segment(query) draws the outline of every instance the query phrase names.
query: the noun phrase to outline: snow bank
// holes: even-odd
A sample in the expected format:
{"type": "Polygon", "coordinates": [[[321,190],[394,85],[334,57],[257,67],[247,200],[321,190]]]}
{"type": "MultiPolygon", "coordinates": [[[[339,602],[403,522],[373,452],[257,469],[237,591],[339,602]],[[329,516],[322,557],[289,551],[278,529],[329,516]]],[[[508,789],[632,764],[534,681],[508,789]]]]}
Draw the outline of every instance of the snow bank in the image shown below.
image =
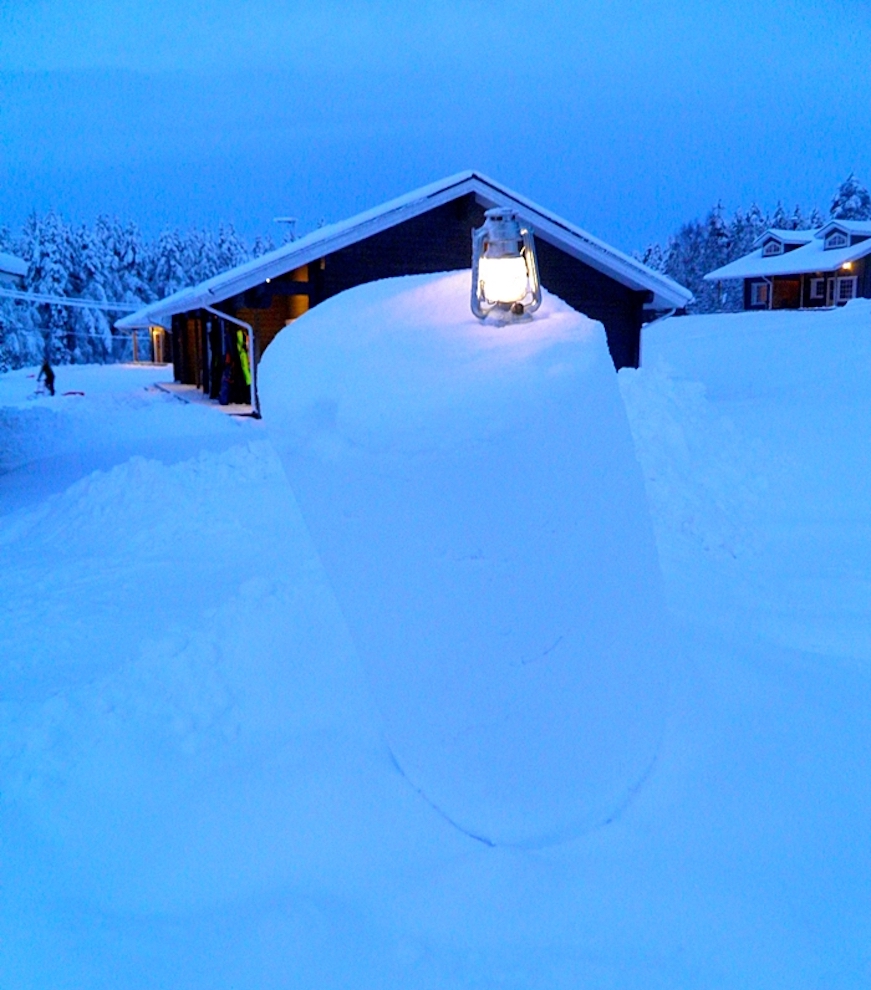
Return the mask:
{"type": "Polygon", "coordinates": [[[669,319],[645,330],[643,368],[619,375],[647,485],[671,606],[680,613],[744,637],[762,636],[786,646],[866,663],[871,655],[871,623],[866,564],[871,555],[871,518],[867,493],[871,466],[871,390],[871,301],[857,300],[835,311],[743,313],[669,319]]]}
{"type": "Polygon", "coordinates": [[[651,766],[662,729],[669,658],[659,594],[659,578],[641,481],[602,328],[549,296],[534,321],[506,328],[477,322],[468,309],[468,272],[398,279],[362,286],[317,307],[274,341],[260,364],[262,412],[337,595],[386,723],[391,750],[406,775],[446,817],[471,834],[493,843],[538,843],[580,832],[616,813],[651,766]]]}

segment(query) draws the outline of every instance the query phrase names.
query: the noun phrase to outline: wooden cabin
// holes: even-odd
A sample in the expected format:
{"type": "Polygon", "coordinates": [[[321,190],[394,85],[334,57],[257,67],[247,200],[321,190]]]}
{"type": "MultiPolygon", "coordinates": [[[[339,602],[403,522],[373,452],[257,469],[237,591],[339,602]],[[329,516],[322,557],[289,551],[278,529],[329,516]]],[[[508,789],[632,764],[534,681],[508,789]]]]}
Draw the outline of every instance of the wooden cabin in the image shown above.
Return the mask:
{"type": "Polygon", "coordinates": [[[384,278],[471,268],[471,231],[483,224],[485,210],[497,206],[514,209],[535,235],[542,286],[584,314],[603,323],[615,368],[639,366],[641,325],[663,312],[684,308],[692,298],[690,291],[564,220],[476,172],[469,171],[418,190],[348,220],[322,228],[294,242],[151,305],[117,322],[119,329],[162,327],[171,332],[173,362],[177,381],[196,385],[214,397],[218,394],[223,366],[236,351],[244,366],[237,369],[233,401],[248,401],[247,378],[254,380],[256,405],[256,365],[277,334],[314,305],[359,284],[384,278]]]}
{"type": "Polygon", "coordinates": [[[744,280],[744,310],[827,308],[843,305],[855,298],[871,298],[871,221],[833,220],[817,230],[791,231],[769,229],[758,238],[751,253],[705,275],[705,280],[717,282],[732,279],[744,280]]]}

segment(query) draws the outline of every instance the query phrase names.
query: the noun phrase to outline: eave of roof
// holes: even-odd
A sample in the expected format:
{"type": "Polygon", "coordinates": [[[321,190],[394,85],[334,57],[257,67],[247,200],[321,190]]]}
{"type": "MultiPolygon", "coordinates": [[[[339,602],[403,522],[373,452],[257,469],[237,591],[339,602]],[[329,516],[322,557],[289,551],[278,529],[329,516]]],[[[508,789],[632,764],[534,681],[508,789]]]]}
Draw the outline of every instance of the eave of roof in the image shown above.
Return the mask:
{"type": "Polygon", "coordinates": [[[152,304],[115,323],[122,330],[155,324],[168,326],[173,315],[208,306],[214,306],[257,285],[286,273],[469,193],[473,193],[490,206],[513,206],[539,237],[559,247],[567,253],[633,289],[652,291],[654,298],[649,309],[681,308],[694,298],[689,290],[534,203],[474,171],[466,171],[424,187],[346,220],[320,228],[300,239],[152,304]]]}
{"type": "Polygon", "coordinates": [[[855,261],[871,253],[871,239],[843,248],[825,250],[822,241],[815,239],[809,243],[788,253],[763,258],[761,248],[705,275],[704,280],[711,281],[764,277],[837,271],[846,263],[855,261]]]}
{"type": "Polygon", "coordinates": [[[28,270],[28,263],[8,253],[0,252],[0,274],[18,277],[22,277],[26,275],[28,270]]]}

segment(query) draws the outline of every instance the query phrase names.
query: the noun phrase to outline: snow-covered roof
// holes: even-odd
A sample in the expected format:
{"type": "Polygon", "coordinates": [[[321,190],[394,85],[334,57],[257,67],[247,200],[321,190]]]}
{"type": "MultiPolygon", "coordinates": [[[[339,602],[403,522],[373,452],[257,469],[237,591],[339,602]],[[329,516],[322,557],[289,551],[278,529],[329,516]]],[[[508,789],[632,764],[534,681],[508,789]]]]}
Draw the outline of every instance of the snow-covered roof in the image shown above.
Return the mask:
{"type": "Polygon", "coordinates": [[[22,277],[27,274],[28,266],[26,262],[10,254],[6,253],[0,252],[0,279],[7,277],[22,277]]]}
{"type": "Polygon", "coordinates": [[[836,229],[840,229],[852,235],[868,236],[871,237],[871,221],[867,220],[863,221],[856,221],[832,219],[814,233],[816,238],[823,238],[836,229]]]}
{"type": "Polygon", "coordinates": [[[742,257],[705,275],[704,280],[713,281],[837,271],[846,263],[855,261],[871,253],[871,238],[851,246],[826,250],[819,231],[810,242],[788,253],[763,258],[761,247],[742,257]]]}
{"type": "Polygon", "coordinates": [[[651,269],[567,221],[475,171],[466,171],[414,191],[343,221],[323,227],[297,240],[192,287],[184,289],[119,320],[115,325],[125,330],[154,324],[168,326],[173,315],[221,302],[264,282],[268,278],[277,277],[472,192],[485,207],[505,206],[516,210],[538,237],[633,290],[653,292],[653,299],[645,308],[654,309],[681,308],[693,299],[692,293],[668,277],[651,269]]]}
{"type": "Polygon", "coordinates": [[[812,229],[802,230],[788,230],[776,228],[767,228],[754,242],[754,247],[761,245],[766,241],[772,237],[784,244],[796,244],[800,245],[805,244],[812,240],[815,235],[816,231],[812,229]]]}

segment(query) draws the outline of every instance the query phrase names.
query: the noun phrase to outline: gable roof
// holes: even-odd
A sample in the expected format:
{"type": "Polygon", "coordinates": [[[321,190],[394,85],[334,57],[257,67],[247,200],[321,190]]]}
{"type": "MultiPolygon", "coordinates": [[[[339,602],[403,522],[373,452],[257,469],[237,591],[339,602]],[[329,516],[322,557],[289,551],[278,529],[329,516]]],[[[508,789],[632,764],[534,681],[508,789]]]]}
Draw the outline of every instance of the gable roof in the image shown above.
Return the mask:
{"type": "Polygon", "coordinates": [[[796,244],[800,245],[808,243],[814,237],[816,232],[812,229],[802,230],[787,230],[775,228],[768,228],[761,234],[756,239],[753,243],[754,248],[763,244],[768,240],[772,238],[789,245],[796,244]]]}
{"type": "Polygon", "coordinates": [[[816,238],[824,238],[834,230],[841,230],[849,235],[871,236],[871,220],[861,221],[853,221],[832,219],[814,233],[816,238]]]}
{"type": "Polygon", "coordinates": [[[116,322],[120,330],[154,325],[169,326],[173,315],[219,303],[264,282],[315,261],[327,255],[470,193],[486,206],[505,206],[514,209],[538,237],[632,289],[652,292],[653,300],[645,307],[651,309],[681,308],[692,300],[692,293],[666,276],[651,269],[558,216],[475,171],[466,171],[421,188],[344,221],[323,227],[299,239],[192,287],[181,290],[116,322]]]}

